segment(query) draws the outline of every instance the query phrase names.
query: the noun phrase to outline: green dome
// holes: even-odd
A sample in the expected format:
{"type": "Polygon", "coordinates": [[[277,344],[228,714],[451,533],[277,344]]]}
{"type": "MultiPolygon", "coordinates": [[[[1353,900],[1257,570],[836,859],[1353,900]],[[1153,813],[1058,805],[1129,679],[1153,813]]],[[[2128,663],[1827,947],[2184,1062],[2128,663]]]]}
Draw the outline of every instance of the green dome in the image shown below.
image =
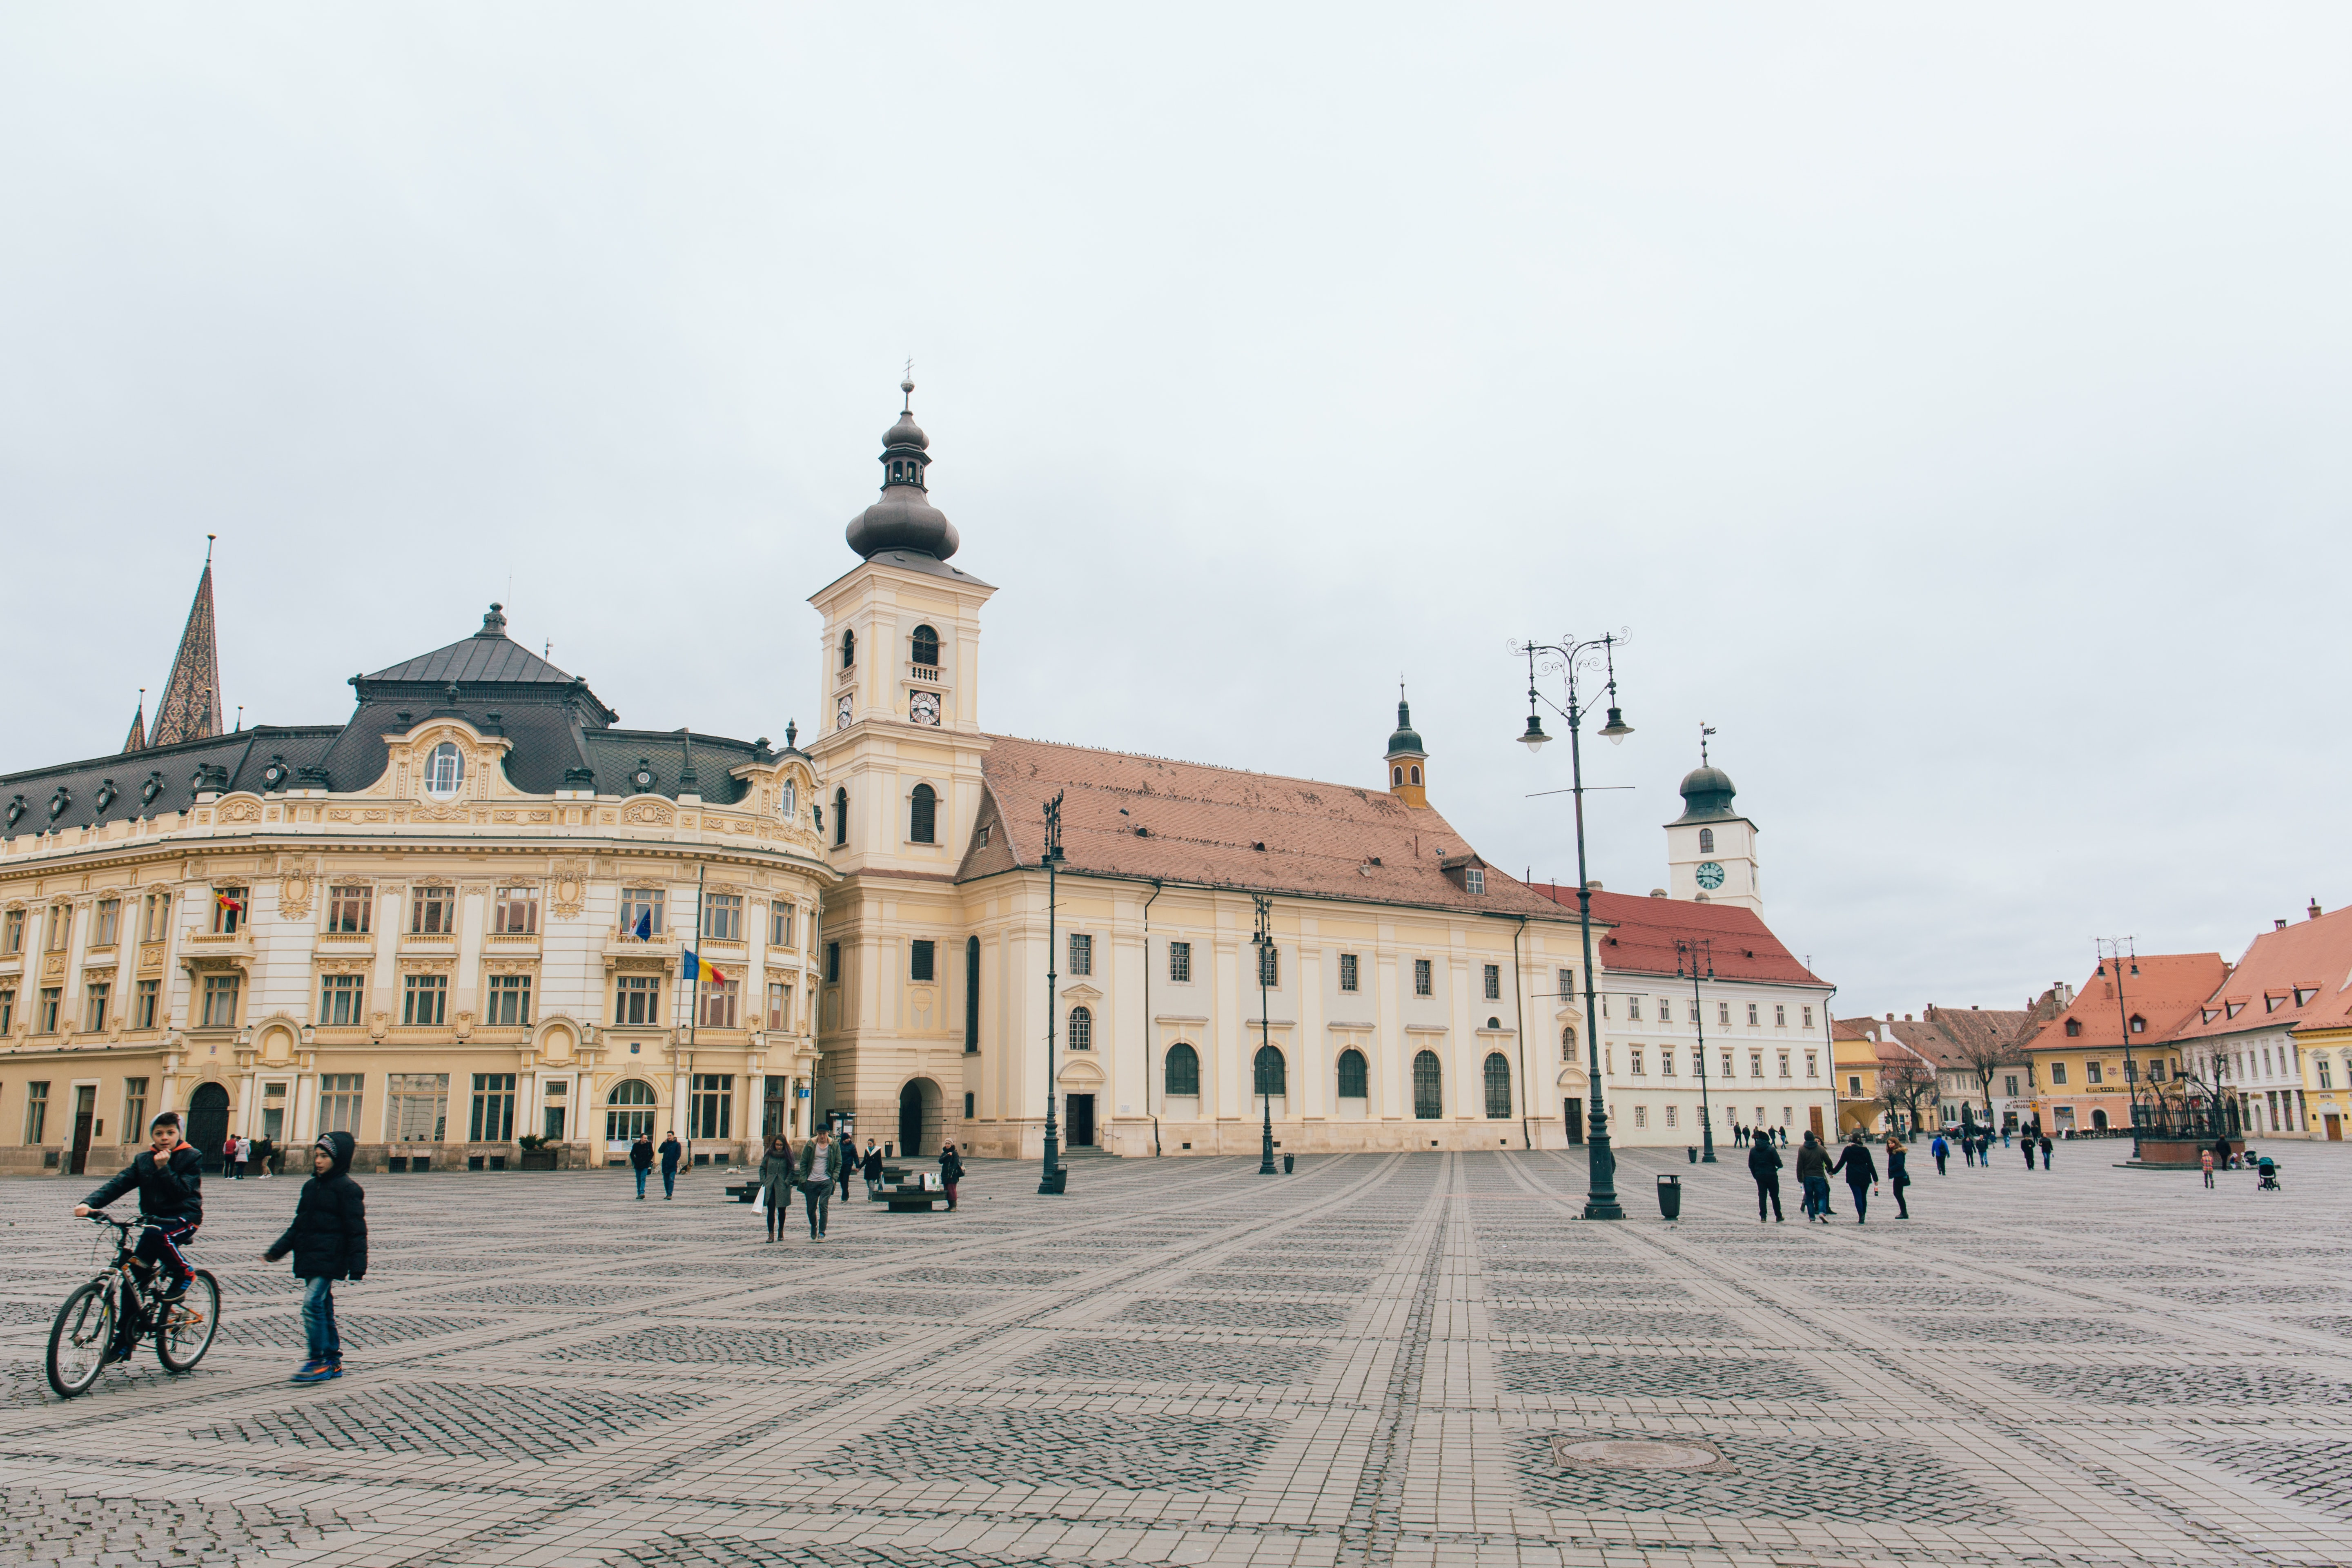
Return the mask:
{"type": "Polygon", "coordinates": [[[1408,703],[1401,699],[1398,707],[1398,725],[1389,740],[1387,756],[1408,754],[1425,757],[1426,753],[1421,738],[1412,727],[1408,703]]]}
{"type": "Polygon", "coordinates": [[[1736,817],[1737,814],[1732,807],[1737,790],[1727,773],[1711,765],[1704,765],[1685,775],[1679,787],[1679,793],[1685,802],[1685,810],[1679,821],[1687,822],[1736,817]]]}

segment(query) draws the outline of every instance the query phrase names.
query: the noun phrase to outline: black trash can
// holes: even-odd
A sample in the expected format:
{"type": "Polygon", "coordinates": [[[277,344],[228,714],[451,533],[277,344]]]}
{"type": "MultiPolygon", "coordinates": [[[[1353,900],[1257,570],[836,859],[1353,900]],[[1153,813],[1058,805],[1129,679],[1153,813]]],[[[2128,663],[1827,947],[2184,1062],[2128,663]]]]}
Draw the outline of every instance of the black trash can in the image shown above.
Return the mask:
{"type": "Polygon", "coordinates": [[[1286,1152],[1283,1158],[1283,1169],[1285,1174],[1293,1173],[1294,1170],[1294,1155],[1286,1152]]]}
{"type": "Polygon", "coordinates": [[[1686,1155],[1689,1163],[1696,1164],[1698,1160],[1698,1149],[1695,1146],[1686,1146],[1686,1155]]]}
{"type": "Polygon", "coordinates": [[[1660,1174],[1657,1179],[1657,1193],[1662,1216],[1666,1222],[1678,1220],[1682,1198],[1679,1175],[1669,1173],[1660,1174]]]}

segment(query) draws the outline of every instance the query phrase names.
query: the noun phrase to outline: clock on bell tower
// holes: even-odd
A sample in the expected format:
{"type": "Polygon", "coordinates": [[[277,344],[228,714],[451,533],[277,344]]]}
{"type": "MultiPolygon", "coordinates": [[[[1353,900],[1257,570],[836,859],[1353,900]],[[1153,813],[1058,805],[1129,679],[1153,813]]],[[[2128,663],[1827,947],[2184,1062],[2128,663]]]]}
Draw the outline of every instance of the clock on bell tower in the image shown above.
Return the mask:
{"type": "Polygon", "coordinates": [[[1686,774],[1678,788],[1686,807],[1681,816],[1666,825],[1671,896],[1676,899],[1732,903],[1761,913],[1761,894],[1755,826],[1733,808],[1736,790],[1728,775],[1707,762],[1703,740],[1701,767],[1686,774]]]}

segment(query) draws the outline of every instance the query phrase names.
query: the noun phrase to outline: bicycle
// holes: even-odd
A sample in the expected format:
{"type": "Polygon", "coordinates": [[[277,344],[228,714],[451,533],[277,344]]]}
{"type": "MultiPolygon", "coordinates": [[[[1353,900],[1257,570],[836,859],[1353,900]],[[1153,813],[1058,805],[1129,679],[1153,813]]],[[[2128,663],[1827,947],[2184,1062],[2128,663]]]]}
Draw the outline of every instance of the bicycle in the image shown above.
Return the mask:
{"type": "Polygon", "coordinates": [[[200,1268],[178,1301],[165,1302],[160,1285],[161,1268],[149,1269],[142,1278],[129,1235],[142,1222],[119,1220],[101,1213],[91,1213],[89,1220],[116,1227],[116,1257],[105,1269],[69,1295],[56,1316],[47,1344],[47,1381],[60,1397],[73,1397],[91,1388],[110,1361],[129,1361],[140,1340],[152,1332],[159,1363],[173,1374],[192,1370],[209,1350],[219,1327],[219,1287],[213,1274],[200,1268]]]}

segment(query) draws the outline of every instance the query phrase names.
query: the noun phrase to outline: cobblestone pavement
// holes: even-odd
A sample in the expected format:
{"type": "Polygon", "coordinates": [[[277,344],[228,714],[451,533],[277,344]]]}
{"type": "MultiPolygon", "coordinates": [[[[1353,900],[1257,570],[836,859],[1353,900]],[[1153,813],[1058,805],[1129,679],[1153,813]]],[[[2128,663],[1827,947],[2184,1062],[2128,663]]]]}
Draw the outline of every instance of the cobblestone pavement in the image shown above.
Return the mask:
{"type": "Polygon", "coordinates": [[[224,1279],[225,1337],[196,1373],[171,1379],[148,1356],[69,1404],[48,1396],[38,1370],[49,1312],[91,1265],[91,1237],[65,1216],[80,1181],[0,1182],[0,1561],[703,1568],[725,1563],[928,1568],[1018,1563],[1412,1564],[2340,1564],[2352,1561],[2352,1253],[2338,1229],[2352,1196],[2352,1149],[2286,1144],[2285,1191],[2111,1168],[2121,1145],[2073,1143],[2047,1175],[2009,1160],[1919,1181],[1907,1223],[1882,1200],[1867,1226],[1789,1223],[1759,1226],[1739,1156],[1700,1169],[1645,1151],[1625,1159],[1626,1224],[1580,1223],[1581,1157],[1521,1153],[1310,1158],[1289,1178],[1258,1178],[1254,1161],[1081,1162],[1064,1198],[1036,1196],[1034,1166],[977,1163],[960,1214],[892,1215],[859,1200],[835,1205],[831,1240],[764,1244],[757,1213],[723,1200],[717,1171],[685,1177],[676,1202],[635,1201],[625,1173],[370,1176],[373,1274],[341,1290],[350,1374],[313,1388],[286,1383],[301,1344],[293,1282],[257,1257],[291,1211],[297,1182],[212,1183],[197,1258],[224,1279]],[[1685,1179],[1685,1220],[1663,1224],[1650,1189],[1666,1168],[1685,1179]]]}

